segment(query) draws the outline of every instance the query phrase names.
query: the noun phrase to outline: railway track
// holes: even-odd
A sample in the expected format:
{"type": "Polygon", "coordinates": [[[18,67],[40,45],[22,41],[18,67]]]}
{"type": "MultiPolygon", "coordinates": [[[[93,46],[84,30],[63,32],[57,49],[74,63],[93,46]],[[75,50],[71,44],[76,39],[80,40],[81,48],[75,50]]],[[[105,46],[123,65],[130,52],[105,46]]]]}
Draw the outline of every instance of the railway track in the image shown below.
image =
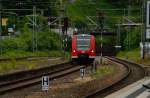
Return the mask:
{"type": "Polygon", "coordinates": [[[108,59],[114,62],[116,62],[125,66],[128,70],[128,73],[124,76],[126,77],[124,77],[117,82],[105,87],[105,88],[100,89],[95,92],[93,92],[85,96],[84,98],[103,98],[108,95],[124,87],[137,81],[143,78],[146,74],[145,70],[144,69],[144,68],[139,65],[132,62],[127,61],[120,59],[112,57],[105,57],[108,59]]]}
{"type": "MultiPolygon", "coordinates": [[[[43,57],[45,56],[41,57],[27,56],[29,57],[17,57],[13,58],[14,59],[17,60],[30,60],[35,59],[33,60],[38,59],[48,59],[50,57],[43,57]]],[[[4,58],[0,58],[0,61],[11,61],[12,60],[12,58],[4,58]]],[[[61,58],[61,57],[60,56],[60,58],[61,58]]]]}
{"type": "Polygon", "coordinates": [[[20,71],[16,72],[3,75],[0,75],[0,85],[7,82],[14,81],[27,78],[32,77],[44,75],[48,73],[51,73],[55,71],[64,69],[65,68],[71,67],[71,63],[69,62],[66,63],[58,64],[45,67],[43,67],[35,69],[20,71]]]}
{"type": "MultiPolygon", "coordinates": [[[[16,73],[3,76],[3,79],[7,77],[8,79],[11,76],[13,76],[13,80],[11,80],[0,83],[0,95],[7,93],[14,90],[31,86],[41,83],[41,77],[46,75],[49,76],[50,80],[51,80],[55,78],[61,77],[68,74],[72,73],[80,69],[82,67],[80,66],[74,66],[69,63],[65,63],[63,64],[59,64],[54,66],[42,68],[34,70],[27,71],[23,72],[16,73]],[[22,74],[22,78],[21,79],[19,78],[22,74]],[[16,74],[16,78],[15,80],[15,76],[16,74]],[[24,75],[26,76],[25,78],[24,75]],[[28,74],[26,75],[24,74],[28,74]]],[[[2,77],[2,76],[0,77],[1,79],[2,77]]]]}

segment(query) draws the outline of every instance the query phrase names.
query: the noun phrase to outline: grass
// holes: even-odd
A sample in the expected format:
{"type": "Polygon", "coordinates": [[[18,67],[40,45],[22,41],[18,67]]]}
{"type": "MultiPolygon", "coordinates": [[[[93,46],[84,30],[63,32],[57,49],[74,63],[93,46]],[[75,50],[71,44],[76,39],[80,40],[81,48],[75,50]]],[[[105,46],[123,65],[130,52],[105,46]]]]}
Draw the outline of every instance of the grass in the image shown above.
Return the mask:
{"type": "Polygon", "coordinates": [[[123,58],[128,58],[130,60],[134,61],[134,62],[146,65],[150,65],[150,59],[146,58],[143,60],[141,58],[140,53],[140,49],[138,48],[133,50],[127,51],[122,51],[117,54],[118,57],[123,58]]]}
{"type": "MultiPolygon", "coordinates": [[[[34,52],[29,52],[25,51],[15,50],[16,51],[12,50],[14,51],[9,51],[5,53],[0,55],[0,58],[11,58],[9,59],[14,58],[28,57],[63,57],[63,52],[61,51],[52,51],[40,52],[36,52],[32,53],[34,52]]],[[[67,53],[66,53],[67,55],[69,54],[67,53]]]]}
{"type": "Polygon", "coordinates": [[[16,61],[14,60],[7,62],[1,62],[0,65],[0,73],[7,73],[7,71],[14,69],[16,69],[17,68],[16,63],[16,61]]]}
{"type": "Polygon", "coordinates": [[[9,61],[1,61],[0,64],[0,74],[4,74],[13,72],[17,71],[26,70],[34,69],[50,65],[59,64],[61,61],[61,63],[69,61],[67,59],[65,60],[58,60],[50,61],[46,59],[38,59],[27,61],[29,60],[22,60],[16,61],[16,59],[12,59],[9,61]]]}
{"type": "Polygon", "coordinates": [[[117,56],[123,58],[127,58],[131,60],[136,61],[136,62],[140,60],[140,49],[136,48],[138,49],[136,49],[129,51],[122,51],[117,54],[117,56]]]}
{"type": "Polygon", "coordinates": [[[68,61],[70,57],[70,54],[66,52],[65,51],[65,55],[63,52],[57,51],[40,52],[32,53],[33,52],[17,51],[8,51],[10,52],[6,52],[6,54],[0,55],[0,59],[4,58],[8,58],[11,60],[7,61],[1,61],[0,64],[0,75],[2,72],[2,74],[10,72],[13,72],[19,70],[27,70],[34,69],[36,68],[46,66],[42,64],[46,63],[46,65],[48,61],[49,62],[48,65],[55,64],[59,64],[57,63],[68,61]],[[66,60],[49,61],[45,59],[38,59],[27,61],[29,60],[20,60],[16,61],[16,58],[25,57],[30,57],[28,56],[39,57],[50,57],[54,58],[59,57],[64,57],[65,59],[66,60]]]}
{"type": "Polygon", "coordinates": [[[104,65],[106,66],[102,66],[98,68],[96,72],[91,74],[92,77],[97,78],[101,78],[105,75],[110,74],[114,74],[116,71],[116,66],[114,65],[104,65]]]}

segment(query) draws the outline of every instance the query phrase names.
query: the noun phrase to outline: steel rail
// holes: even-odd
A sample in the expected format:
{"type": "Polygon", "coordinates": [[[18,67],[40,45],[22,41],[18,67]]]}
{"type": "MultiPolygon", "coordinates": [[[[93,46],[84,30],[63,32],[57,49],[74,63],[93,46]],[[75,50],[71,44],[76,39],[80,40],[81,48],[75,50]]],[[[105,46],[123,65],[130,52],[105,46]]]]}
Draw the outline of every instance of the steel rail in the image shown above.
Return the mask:
{"type": "Polygon", "coordinates": [[[109,85],[107,85],[103,88],[101,88],[94,92],[92,92],[89,94],[83,97],[86,98],[95,98],[99,97],[97,98],[102,98],[109,94],[122,88],[142,78],[145,76],[145,71],[143,67],[138,64],[131,62],[121,59],[112,57],[105,57],[108,59],[114,62],[116,62],[120,64],[121,64],[126,67],[128,71],[127,71],[126,75],[125,75],[117,81],[109,85]],[[134,66],[135,68],[136,67],[140,69],[141,72],[137,72],[137,70],[136,72],[140,74],[142,76],[139,76],[136,80],[132,81],[131,80],[133,79],[130,79],[132,75],[136,74],[135,73],[135,69],[134,71],[132,68],[134,66]],[[123,82],[126,81],[128,82],[123,82]],[[132,65],[133,65],[132,67],[131,65],[132,65]]]}

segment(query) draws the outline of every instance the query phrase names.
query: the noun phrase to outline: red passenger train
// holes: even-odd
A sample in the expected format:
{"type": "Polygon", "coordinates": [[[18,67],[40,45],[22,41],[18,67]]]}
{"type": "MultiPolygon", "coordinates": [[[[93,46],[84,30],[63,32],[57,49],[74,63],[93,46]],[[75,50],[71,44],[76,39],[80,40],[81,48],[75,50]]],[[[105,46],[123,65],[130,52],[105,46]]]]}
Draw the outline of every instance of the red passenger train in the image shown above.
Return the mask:
{"type": "Polygon", "coordinates": [[[76,34],[78,35],[73,35],[72,40],[72,59],[73,63],[74,61],[85,62],[93,62],[95,58],[95,37],[93,35],[83,34],[76,34]]]}

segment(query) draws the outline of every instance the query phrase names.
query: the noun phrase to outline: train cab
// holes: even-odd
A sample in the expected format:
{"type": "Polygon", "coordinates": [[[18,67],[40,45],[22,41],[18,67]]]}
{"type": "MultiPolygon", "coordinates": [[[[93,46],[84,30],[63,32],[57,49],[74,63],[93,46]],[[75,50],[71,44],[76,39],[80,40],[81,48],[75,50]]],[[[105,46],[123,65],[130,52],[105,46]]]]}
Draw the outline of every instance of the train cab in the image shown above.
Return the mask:
{"type": "Polygon", "coordinates": [[[76,34],[78,35],[73,35],[72,40],[72,61],[75,61],[88,62],[88,61],[93,62],[95,58],[95,37],[93,35],[85,34],[76,34]]]}

